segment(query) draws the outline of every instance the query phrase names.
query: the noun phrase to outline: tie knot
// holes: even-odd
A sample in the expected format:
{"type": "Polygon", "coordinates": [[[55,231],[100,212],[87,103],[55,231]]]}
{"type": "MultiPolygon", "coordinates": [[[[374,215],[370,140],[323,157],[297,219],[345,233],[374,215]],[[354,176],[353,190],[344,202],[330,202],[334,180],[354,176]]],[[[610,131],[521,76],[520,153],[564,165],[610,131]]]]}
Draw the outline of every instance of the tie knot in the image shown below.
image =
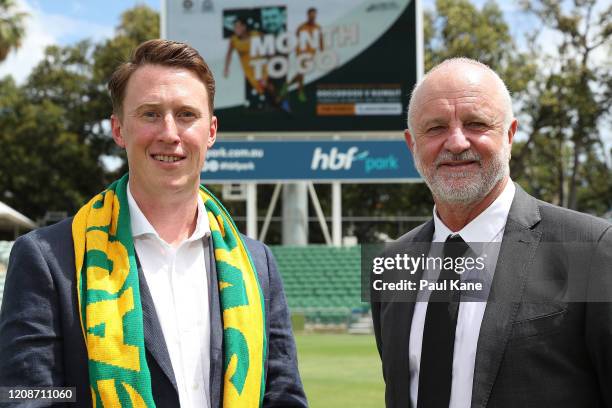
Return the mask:
{"type": "Polygon", "coordinates": [[[466,252],[469,247],[468,245],[459,234],[452,234],[447,237],[444,246],[444,256],[447,257],[456,258],[462,256],[466,252]]]}
{"type": "Polygon", "coordinates": [[[465,243],[465,242],[462,237],[458,234],[449,234],[445,242],[450,243],[465,243]]]}

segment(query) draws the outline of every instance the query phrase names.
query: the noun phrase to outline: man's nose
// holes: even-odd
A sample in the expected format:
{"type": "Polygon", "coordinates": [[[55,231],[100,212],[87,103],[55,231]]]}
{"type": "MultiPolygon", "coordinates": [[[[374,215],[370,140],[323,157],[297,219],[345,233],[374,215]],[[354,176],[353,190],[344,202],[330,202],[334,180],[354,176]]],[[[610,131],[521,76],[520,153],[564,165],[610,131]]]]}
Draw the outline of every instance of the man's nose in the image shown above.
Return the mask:
{"type": "Polygon", "coordinates": [[[445,149],[452,153],[457,154],[469,149],[471,146],[470,142],[464,133],[462,128],[460,126],[456,126],[451,128],[447,137],[444,144],[445,149]]]}
{"type": "Polygon", "coordinates": [[[169,113],[164,116],[163,121],[163,127],[160,133],[160,139],[167,143],[177,143],[180,139],[178,133],[178,128],[173,114],[169,113]]]}

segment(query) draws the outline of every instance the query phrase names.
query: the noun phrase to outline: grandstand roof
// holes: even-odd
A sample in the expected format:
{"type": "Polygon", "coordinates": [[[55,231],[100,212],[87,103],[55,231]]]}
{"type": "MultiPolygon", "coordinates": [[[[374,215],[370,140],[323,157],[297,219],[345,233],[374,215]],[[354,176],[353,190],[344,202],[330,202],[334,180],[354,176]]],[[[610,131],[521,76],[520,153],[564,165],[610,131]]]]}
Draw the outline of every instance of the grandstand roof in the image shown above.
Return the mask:
{"type": "Polygon", "coordinates": [[[24,229],[28,229],[28,230],[36,228],[37,226],[34,221],[22,214],[0,201],[0,230],[14,230],[15,228],[24,229]]]}

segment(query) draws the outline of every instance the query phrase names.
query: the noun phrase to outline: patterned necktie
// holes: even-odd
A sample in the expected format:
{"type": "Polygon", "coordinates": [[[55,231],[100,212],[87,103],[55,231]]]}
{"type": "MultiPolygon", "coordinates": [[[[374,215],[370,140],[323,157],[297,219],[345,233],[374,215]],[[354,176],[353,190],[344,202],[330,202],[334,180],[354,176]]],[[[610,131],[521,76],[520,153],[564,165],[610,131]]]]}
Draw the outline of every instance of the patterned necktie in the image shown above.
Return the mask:
{"type": "MultiPolygon", "coordinates": [[[[460,276],[452,269],[442,269],[437,284],[446,284],[446,289],[432,291],[427,308],[423,333],[422,347],[419,374],[418,402],[417,408],[449,408],[452,379],[452,369],[455,333],[456,328],[458,307],[452,307],[451,303],[459,301],[459,293],[451,288],[449,280],[458,280],[460,276]]],[[[453,263],[467,251],[468,246],[459,235],[449,235],[444,245],[444,255],[443,264],[447,263],[448,258],[452,258],[453,263]]]]}

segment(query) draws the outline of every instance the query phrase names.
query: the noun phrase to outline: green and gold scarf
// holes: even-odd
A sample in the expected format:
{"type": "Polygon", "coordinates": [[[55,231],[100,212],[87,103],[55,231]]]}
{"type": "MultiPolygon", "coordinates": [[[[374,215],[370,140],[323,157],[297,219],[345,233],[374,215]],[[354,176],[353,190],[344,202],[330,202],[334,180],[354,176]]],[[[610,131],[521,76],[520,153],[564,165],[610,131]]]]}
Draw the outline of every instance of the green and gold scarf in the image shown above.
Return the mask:
{"type": "MultiPolygon", "coordinates": [[[[127,173],[80,209],[73,220],[72,231],[74,243],[78,297],[81,325],[87,348],[90,389],[94,407],[154,407],[150,374],[146,363],[143,328],[143,320],[138,277],[126,190],[128,178],[127,173]]],[[[234,223],[226,210],[213,195],[202,186],[199,191],[206,209],[212,235],[222,312],[223,327],[224,367],[223,408],[248,408],[261,407],[265,384],[264,363],[266,356],[266,348],[264,300],[253,261],[234,223]]]]}

